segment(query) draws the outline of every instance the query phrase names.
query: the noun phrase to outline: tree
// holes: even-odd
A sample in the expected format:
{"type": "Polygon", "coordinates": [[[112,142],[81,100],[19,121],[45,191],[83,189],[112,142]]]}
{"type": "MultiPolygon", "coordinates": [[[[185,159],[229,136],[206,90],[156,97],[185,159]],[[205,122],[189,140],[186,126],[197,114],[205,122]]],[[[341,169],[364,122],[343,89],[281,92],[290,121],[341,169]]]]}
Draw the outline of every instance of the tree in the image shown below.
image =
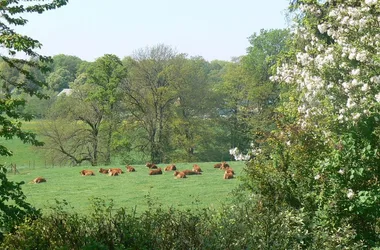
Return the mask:
{"type": "Polygon", "coordinates": [[[51,111],[49,116],[52,121],[42,126],[41,134],[48,138],[46,148],[50,155],[62,162],[69,162],[75,165],[81,164],[84,161],[89,161],[94,167],[100,162],[107,164],[111,164],[111,152],[113,144],[113,133],[120,127],[121,121],[121,112],[120,107],[121,93],[119,87],[127,72],[120,59],[114,55],[104,55],[89,66],[86,73],[81,74],[72,85],[74,92],[69,96],[64,96],[58,99],[51,111]]]}
{"type": "Polygon", "coordinates": [[[69,88],[69,83],[73,82],[75,78],[72,75],[67,69],[63,68],[59,68],[52,72],[51,72],[47,78],[47,82],[50,88],[55,91],[58,92],[62,91],[65,88],[69,88]]]}
{"type": "MultiPolygon", "coordinates": [[[[42,4],[33,4],[29,3],[26,7],[17,1],[2,1],[0,4],[0,45],[5,54],[0,54],[0,58],[10,66],[38,86],[44,86],[45,84],[37,79],[34,74],[25,67],[36,68],[46,72],[46,68],[41,66],[39,62],[43,61],[45,62],[50,61],[49,57],[42,56],[34,51],[42,46],[38,41],[26,36],[16,33],[12,27],[26,24],[27,20],[19,16],[26,12],[31,13],[42,13],[48,10],[58,8],[67,4],[68,0],[55,0],[42,4]],[[17,53],[24,53],[28,56],[39,60],[32,60],[18,59],[13,57],[17,53]]],[[[38,89],[33,88],[29,88],[25,82],[19,82],[5,76],[6,72],[0,70],[0,78],[4,81],[1,89],[0,110],[0,136],[10,140],[14,137],[21,139],[25,143],[31,143],[34,145],[42,145],[36,139],[35,134],[21,130],[21,120],[30,120],[31,116],[22,112],[19,108],[25,105],[25,99],[13,96],[10,90],[14,89],[31,95],[44,96],[38,89]]],[[[24,202],[25,197],[20,188],[21,183],[15,184],[7,180],[5,167],[1,165],[0,178],[2,183],[0,191],[1,196],[0,205],[0,236],[5,232],[14,231],[14,225],[22,221],[26,216],[31,214],[35,211],[28,203],[24,202]],[[14,204],[8,202],[13,200],[14,204]]],[[[13,153],[0,144],[0,155],[10,155],[13,153]]]]}
{"type": "Polygon", "coordinates": [[[79,58],[75,56],[72,56],[63,54],[59,54],[52,57],[53,60],[52,65],[52,70],[53,72],[61,68],[65,69],[70,72],[71,77],[74,78],[77,74],[79,69],[84,61],[83,61],[79,58]]]}
{"type": "Polygon", "coordinates": [[[111,151],[113,142],[113,138],[112,134],[115,132],[122,122],[121,102],[122,94],[120,88],[121,83],[125,80],[127,73],[126,69],[121,61],[117,56],[108,54],[96,60],[89,68],[87,74],[88,78],[86,83],[89,87],[88,100],[97,103],[99,110],[104,114],[103,118],[102,131],[104,131],[105,137],[105,164],[111,164],[111,151]]]}
{"type": "MultiPolygon", "coordinates": [[[[209,64],[201,57],[188,58],[184,55],[175,57],[175,63],[165,71],[168,80],[175,89],[177,98],[171,106],[170,128],[172,132],[170,134],[170,143],[172,150],[172,155],[175,160],[190,161],[199,160],[201,149],[208,148],[208,154],[212,148],[209,135],[212,134],[207,128],[209,126],[208,122],[216,117],[216,102],[217,98],[215,92],[212,91],[212,83],[209,79],[209,64]]],[[[209,155],[208,161],[213,157],[209,155]]],[[[213,141],[217,139],[213,137],[213,141]]]]}
{"type": "Polygon", "coordinates": [[[278,83],[271,82],[269,78],[272,74],[272,67],[275,66],[281,55],[287,52],[287,44],[290,38],[289,30],[261,30],[259,34],[254,33],[249,39],[251,45],[247,50],[248,54],[237,59],[226,66],[222,76],[223,83],[219,85],[218,90],[224,102],[222,110],[223,114],[227,119],[223,120],[229,130],[230,146],[246,153],[253,143],[257,146],[261,144],[265,135],[267,136],[271,130],[275,129],[275,123],[273,118],[275,109],[279,102],[280,87],[278,83]]]}
{"type": "Polygon", "coordinates": [[[262,202],[281,204],[286,209],[285,213],[297,213],[308,234],[304,242],[315,248],[375,248],[380,246],[379,234],[380,176],[380,158],[378,152],[378,146],[380,142],[379,125],[380,92],[379,81],[379,55],[380,47],[378,41],[380,30],[378,23],[380,4],[376,1],[319,1],[300,0],[292,2],[290,6],[296,21],[296,26],[292,50],[283,59],[272,79],[287,86],[289,92],[282,94],[283,102],[279,107],[278,131],[271,137],[270,161],[253,162],[248,170],[254,183],[251,187],[262,198],[262,202]]]}
{"type": "Polygon", "coordinates": [[[125,62],[129,71],[128,76],[122,87],[126,97],[125,102],[129,112],[139,123],[142,129],[146,132],[141,147],[150,154],[150,160],[154,162],[164,162],[165,145],[169,145],[168,140],[168,121],[170,106],[177,98],[176,90],[173,85],[168,79],[165,71],[173,65],[176,52],[170,47],[161,44],[150,48],[141,49],[135,52],[133,58],[126,58],[125,62]]]}
{"type": "Polygon", "coordinates": [[[65,88],[69,88],[70,83],[74,81],[80,70],[82,63],[85,63],[81,59],[75,56],[72,56],[61,54],[54,56],[52,62],[47,65],[52,69],[51,73],[47,77],[47,82],[50,88],[58,92],[65,88]]]}

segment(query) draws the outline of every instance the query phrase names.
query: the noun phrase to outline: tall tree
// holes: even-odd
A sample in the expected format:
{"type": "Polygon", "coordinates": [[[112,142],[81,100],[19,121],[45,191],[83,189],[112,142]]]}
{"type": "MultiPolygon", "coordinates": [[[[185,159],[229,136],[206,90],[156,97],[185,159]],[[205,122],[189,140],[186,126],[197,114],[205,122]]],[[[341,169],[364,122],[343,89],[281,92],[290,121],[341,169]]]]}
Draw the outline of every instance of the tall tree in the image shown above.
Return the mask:
{"type": "Polygon", "coordinates": [[[270,81],[270,77],[273,73],[273,66],[275,66],[281,54],[286,53],[289,39],[289,30],[261,30],[259,34],[253,34],[249,39],[251,45],[247,50],[248,54],[237,59],[226,66],[223,76],[223,83],[219,87],[219,91],[223,98],[224,104],[223,113],[227,117],[226,124],[230,131],[229,135],[231,147],[236,147],[242,151],[246,150],[251,147],[251,143],[259,144],[262,140],[263,135],[268,135],[270,131],[275,128],[275,123],[273,117],[275,108],[278,104],[279,100],[280,89],[279,84],[270,81]],[[232,93],[227,96],[223,93],[232,93]]]}
{"type": "Polygon", "coordinates": [[[89,87],[88,100],[92,102],[96,102],[100,110],[104,115],[102,129],[105,139],[105,164],[111,164],[111,152],[113,139],[112,135],[120,125],[122,121],[121,116],[121,107],[120,103],[122,95],[120,88],[121,83],[125,80],[127,73],[126,68],[118,57],[114,55],[107,54],[102,57],[97,59],[87,70],[87,79],[86,83],[89,87]]]}
{"type": "MultiPolygon", "coordinates": [[[[21,74],[25,75],[26,79],[31,81],[38,86],[42,86],[46,84],[38,80],[33,73],[23,66],[25,65],[45,71],[47,69],[41,66],[40,61],[50,61],[49,57],[42,56],[35,51],[42,46],[39,42],[27,36],[17,33],[14,29],[15,26],[21,26],[26,24],[28,21],[20,16],[24,13],[42,13],[48,10],[58,8],[67,4],[68,0],[53,0],[43,4],[34,4],[29,1],[27,6],[20,4],[19,1],[0,1],[0,47],[5,54],[0,54],[0,58],[12,68],[16,69],[21,74]],[[23,53],[31,57],[37,60],[27,60],[15,58],[16,53],[23,53]]],[[[28,120],[32,117],[22,112],[19,108],[25,105],[25,99],[18,97],[14,97],[9,90],[14,88],[20,91],[31,95],[44,96],[38,89],[29,87],[25,82],[14,81],[14,79],[7,78],[4,71],[0,71],[0,77],[3,81],[1,88],[0,111],[0,136],[9,139],[16,137],[20,139],[25,143],[31,143],[35,145],[42,145],[36,139],[35,134],[21,130],[22,120],[28,120]]],[[[35,210],[25,201],[25,197],[21,190],[20,184],[15,184],[7,180],[6,175],[6,169],[1,165],[0,178],[2,184],[0,190],[0,237],[4,233],[15,229],[14,225],[22,221],[26,216],[35,210]],[[15,202],[9,205],[9,201],[15,202]]],[[[1,144],[0,147],[0,155],[10,155],[13,153],[1,144]]]]}
{"type": "Polygon", "coordinates": [[[125,94],[125,102],[134,118],[138,121],[146,133],[142,147],[150,154],[150,160],[154,162],[162,162],[164,159],[164,148],[168,143],[168,131],[167,129],[170,106],[177,98],[176,89],[168,79],[165,71],[172,65],[177,54],[173,49],[167,46],[161,44],[156,46],[139,50],[135,52],[132,58],[127,58],[125,62],[129,70],[129,75],[123,86],[123,91],[125,94]]]}
{"type": "Polygon", "coordinates": [[[52,121],[42,126],[41,133],[48,138],[46,147],[47,151],[62,161],[68,161],[75,165],[79,164],[84,161],[89,161],[94,166],[101,162],[105,164],[111,164],[111,152],[113,144],[113,134],[117,130],[121,123],[121,113],[120,106],[121,94],[119,86],[124,79],[127,72],[120,59],[114,55],[105,55],[99,58],[95,62],[90,64],[86,72],[81,74],[72,85],[73,93],[69,96],[65,96],[59,99],[50,112],[50,117],[52,121]]]}
{"type": "Polygon", "coordinates": [[[173,154],[176,155],[176,160],[191,161],[200,160],[196,154],[207,142],[207,147],[211,148],[210,138],[206,135],[210,133],[207,128],[209,119],[215,119],[216,109],[216,93],[212,91],[212,83],[209,79],[210,68],[209,63],[200,57],[187,58],[184,54],[175,58],[175,63],[165,71],[168,79],[175,88],[177,98],[172,106],[172,114],[170,126],[172,130],[170,143],[173,149],[173,154]]]}

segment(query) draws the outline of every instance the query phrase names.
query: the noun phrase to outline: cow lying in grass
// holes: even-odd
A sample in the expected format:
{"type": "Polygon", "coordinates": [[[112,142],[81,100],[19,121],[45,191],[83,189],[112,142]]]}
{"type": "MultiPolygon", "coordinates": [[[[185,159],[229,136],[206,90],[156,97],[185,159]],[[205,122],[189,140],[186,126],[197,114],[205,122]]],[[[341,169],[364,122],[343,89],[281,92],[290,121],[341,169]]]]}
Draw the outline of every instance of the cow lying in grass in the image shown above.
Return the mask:
{"type": "Polygon", "coordinates": [[[180,172],[184,172],[186,175],[201,175],[201,172],[197,172],[192,170],[184,170],[180,172]]]}
{"type": "Polygon", "coordinates": [[[128,165],[127,167],[126,165],[127,172],[135,172],[136,171],[134,167],[128,165]]]}
{"type": "Polygon", "coordinates": [[[225,172],[230,172],[234,175],[235,174],[233,169],[230,167],[229,167],[225,169],[225,172]]]}
{"type": "Polygon", "coordinates": [[[218,163],[214,165],[214,168],[219,168],[220,170],[222,163],[218,163]]]}
{"type": "Polygon", "coordinates": [[[226,179],[230,179],[234,178],[234,174],[231,172],[225,171],[223,178],[226,179]]]}
{"type": "Polygon", "coordinates": [[[165,171],[170,171],[177,170],[176,166],[174,164],[170,164],[172,165],[169,165],[165,167],[165,171]]]}
{"type": "Polygon", "coordinates": [[[150,169],[158,169],[157,165],[153,163],[147,162],[146,164],[146,168],[147,167],[150,169]]]}
{"type": "Polygon", "coordinates": [[[119,170],[115,169],[109,169],[108,171],[108,175],[111,176],[118,176],[120,172],[119,170]]]}
{"type": "Polygon", "coordinates": [[[105,169],[101,168],[99,169],[99,173],[108,174],[109,169],[105,169]]]}
{"type": "Polygon", "coordinates": [[[112,171],[112,172],[116,172],[116,173],[120,174],[124,173],[121,168],[110,168],[109,170],[108,168],[108,173],[112,171]]]}
{"type": "Polygon", "coordinates": [[[174,175],[177,179],[180,178],[187,178],[185,173],[183,172],[176,171],[175,170],[174,175]]]}
{"type": "Polygon", "coordinates": [[[222,162],[220,168],[222,170],[226,170],[224,169],[230,168],[230,166],[227,162],[223,161],[225,162],[222,162]]]}
{"type": "Polygon", "coordinates": [[[162,174],[162,169],[160,168],[156,169],[153,169],[149,171],[149,175],[158,175],[162,174]]]}
{"type": "Polygon", "coordinates": [[[200,172],[198,173],[203,172],[201,169],[199,165],[195,164],[193,166],[193,171],[196,172],[200,172]]]}
{"type": "Polygon", "coordinates": [[[44,182],[46,182],[46,179],[42,177],[38,177],[36,178],[31,182],[35,184],[36,184],[44,182]]]}
{"type": "Polygon", "coordinates": [[[80,171],[80,174],[83,176],[94,176],[95,175],[93,171],[91,170],[84,170],[80,171]]]}

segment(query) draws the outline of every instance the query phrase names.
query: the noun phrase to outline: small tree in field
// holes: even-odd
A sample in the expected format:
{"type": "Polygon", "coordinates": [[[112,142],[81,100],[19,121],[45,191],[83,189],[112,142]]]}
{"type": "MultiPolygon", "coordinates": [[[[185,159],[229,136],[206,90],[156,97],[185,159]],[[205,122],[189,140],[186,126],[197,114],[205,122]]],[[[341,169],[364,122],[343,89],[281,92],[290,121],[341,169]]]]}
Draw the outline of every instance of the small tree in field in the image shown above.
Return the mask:
{"type": "MultiPolygon", "coordinates": [[[[17,33],[12,27],[25,25],[28,21],[20,16],[22,13],[40,13],[66,5],[69,0],[57,0],[47,1],[43,4],[33,4],[34,1],[23,1],[11,0],[11,1],[0,1],[0,46],[4,54],[0,54],[1,60],[7,63],[11,68],[15,69],[25,76],[25,82],[19,82],[5,76],[6,72],[0,71],[0,77],[3,81],[0,94],[0,136],[6,139],[19,138],[25,143],[30,143],[34,145],[42,145],[42,143],[36,140],[35,134],[21,130],[22,121],[28,121],[33,117],[22,112],[19,108],[25,105],[25,100],[21,98],[15,98],[12,94],[14,91],[26,93],[30,95],[36,95],[41,98],[46,97],[39,90],[39,88],[32,88],[30,82],[34,85],[42,87],[45,83],[38,81],[33,72],[35,69],[43,71],[48,70],[40,63],[50,61],[49,57],[42,56],[34,51],[42,46],[38,41],[26,36],[17,33]],[[13,58],[17,53],[22,53],[33,58],[30,60],[19,59],[13,58]],[[27,2],[27,6],[25,6],[19,2],[27,2]]],[[[32,206],[25,202],[25,197],[21,190],[20,183],[14,183],[7,180],[5,167],[1,164],[0,169],[0,236],[5,232],[11,231],[17,223],[21,222],[26,216],[36,212],[32,206]]],[[[0,145],[0,155],[12,156],[12,152],[2,145],[0,145]]]]}

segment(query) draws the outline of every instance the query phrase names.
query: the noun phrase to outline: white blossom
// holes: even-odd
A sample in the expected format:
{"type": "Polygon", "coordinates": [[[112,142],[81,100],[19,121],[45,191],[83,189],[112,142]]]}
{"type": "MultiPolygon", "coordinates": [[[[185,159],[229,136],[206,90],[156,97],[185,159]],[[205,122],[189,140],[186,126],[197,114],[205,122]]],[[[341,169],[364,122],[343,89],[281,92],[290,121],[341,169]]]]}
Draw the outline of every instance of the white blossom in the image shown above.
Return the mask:
{"type": "Polygon", "coordinates": [[[369,85],[367,84],[363,84],[362,88],[360,89],[364,92],[367,92],[369,89],[369,85]]]}
{"type": "Polygon", "coordinates": [[[322,34],[326,32],[327,28],[327,26],[324,22],[323,24],[318,25],[318,30],[321,32],[319,33],[323,33],[322,34]]]}
{"type": "MultiPolygon", "coordinates": [[[[380,67],[379,57],[380,57],[380,8],[378,0],[366,0],[358,5],[352,5],[351,1],[342,1],[339,5],[332,7],[326,17],[320,18],[324,21],[314,26],[305,26],[300,22],[293,33],[296,39],[304,40],[305,44],[303,51],[299,51],[295,56],[296,62],[291,64],[291,60],[277,68],[277,74],[270,79],[272,80],[295,85],[299,94],[297,98],[299,118],[297,122],[303,128],[310,126],[317,126],[318,115],[334,117],[339,122],[349,126],[369,115],[373,114],[372,110],[377,110],[380,102],[380,75],[374,75],[375,69],[380,67]],[[329,35],[332,43],[316,36],[316,28],[320,33],[329,35]]],[[[299,10],[307,15],[321,17],[320,7],[315,1],[307,5],[302,5],[299,10]]]]}
{"type": "Polygon", "coordinates": [[[355,196],[355,194],[352,189],[348,189],[347,196],[350,200],[351,199],[355,196]]]}
{"type": "Polygon", "coordinates": [[[380,93],[379,93],[375,95],[375,98],[377,102],[380,102],[380,93]]]}
{"type": "Polygon", "coordinates": [[[370,5],[368,6],[375,5],[377,2],[377,0],[365,0],[365,4],[370,5]]]}

